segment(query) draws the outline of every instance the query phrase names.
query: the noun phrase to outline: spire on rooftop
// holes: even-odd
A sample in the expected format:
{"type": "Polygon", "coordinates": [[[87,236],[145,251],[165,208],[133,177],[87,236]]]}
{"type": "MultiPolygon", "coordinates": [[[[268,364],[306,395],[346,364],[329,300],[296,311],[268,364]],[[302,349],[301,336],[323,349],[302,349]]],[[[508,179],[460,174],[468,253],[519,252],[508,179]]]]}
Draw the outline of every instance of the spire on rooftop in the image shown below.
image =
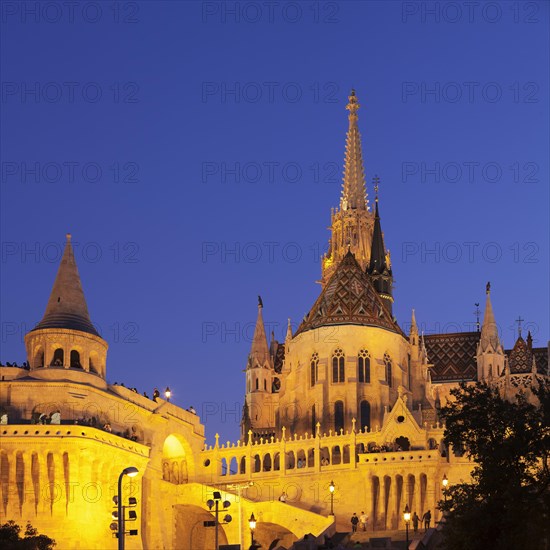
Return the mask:
{"type": "Polygon", "coordinates": [[[251,367],[258,366],[264,366],[270,357],[268,344],[262,315],[263,305],[262,299],[258,295],[258,314],[253,339],[249,356],[249,364],[251,367]]]}
{"type": "Polygon", "coordinates": [[[77,330],[99,336],[97,331],[91,322],[82,286],[71,243],[71,234],[66,234],[67,239],[63,255],[43,318],[33,330],[38,330],[52,328],[57,328],[77,330]]]}
{"type": "Polygon", "coordinates": [[[357,111],[360,107],[355,91],[352,89],[349,98],[349,102],[346,107],[349,112],[349,126],[346,139],[346,144],[344,174],[340,207],[341,210],[357,209],[364,210],[368,209],[367,203],[364,171],[361,142],[361,136],[357,125],[358,117],[357,111]]]}
{"type": "Polygon", "coordinates": [[[496,323],[490,296],[490,282],[488,282],[486,286],[486,302],[480,340],[481,351],[485,351],[489,345],[496,351],[500,346],[500,342],[498,332],[498,327],[496,323]]]}

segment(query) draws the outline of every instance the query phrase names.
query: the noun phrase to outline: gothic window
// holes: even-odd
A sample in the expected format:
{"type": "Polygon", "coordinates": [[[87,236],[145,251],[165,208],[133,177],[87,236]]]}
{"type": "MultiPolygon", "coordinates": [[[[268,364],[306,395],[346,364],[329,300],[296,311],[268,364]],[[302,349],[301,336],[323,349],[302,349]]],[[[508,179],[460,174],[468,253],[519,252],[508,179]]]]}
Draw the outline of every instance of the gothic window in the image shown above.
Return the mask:
{"type": "Polygon", "coordinates": [[[393,387],[392,374],[392,363],[391,359],[387,353],[384,356],[385,371],[386,381],[389,387],[393,387]]]}
{"type": "Polygon", "coordinates": [[[311,412],[311,433],[314,437],[316,434],[316,422],[317,424],[316,416],[315,403],[312,407],[311,412]]]}
{"type": "Polygon", "coordinates": [[[407,365],[408,385],[408,389],[410,390],[412,386],[412,382],[411,363],[411,356],[412,355],[408,354],[407,359],[407,365]]]}
{"type": "Polygon", "coordinates": [[[35,367],[44,367],[44,352],[41,348],[37,353],[35,357],[35,367]]]}
{"type": "Polygon", "coordinates": [[[335,351],[332,358],[332,383],[343,383],[345,380],[345,358],[344,354],[342,350],[338,348],[335,351]]]}
{"type": "Polygon", "coordinates": [[[318,380],[318,354],[314,353],[311,358],[310,367],[310,385],[313,387],[318,380]]]}
{"type": "Polygon", "coordinates": [[[264,391],[267,391],[267,380],[264,379],[264,391]]]}
{"type": "Polygon", "coordinates": [[[370,418],[371,410],[370,403],[366,400],[362,400],[360,406],[360,427],[361,431],[366,429],[370,429],[370,418]]]}
{"type": "Polygon", "coordinates": [[[259,388],[259,380],[260,379],[256,378],[255,383],[255,389],[258,390],[259,388]]]}
{"type": "Polygon", "coordinates": [[[370,356],[367,350],[363,349],[359,351],[358,358],[358,381],[361,383],[370,383],[370,356]]]}
{"type": "Polygon", "coordinates": [[[344,407],[342,401],[336,401],[334,407],[334,426],[335,432],[339,433],[344,427],[344,407]]]}

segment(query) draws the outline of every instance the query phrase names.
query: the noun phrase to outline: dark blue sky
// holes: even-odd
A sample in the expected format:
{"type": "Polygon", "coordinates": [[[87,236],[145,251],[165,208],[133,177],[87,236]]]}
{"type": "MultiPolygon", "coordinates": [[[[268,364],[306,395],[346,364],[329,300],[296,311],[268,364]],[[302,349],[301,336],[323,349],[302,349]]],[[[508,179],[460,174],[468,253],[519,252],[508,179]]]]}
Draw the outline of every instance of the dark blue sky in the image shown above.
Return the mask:
{"type": "Polygon", "coordinates": [[[338,205],[347,121],[345,106],[350,87],[355,87],[362,106],[359,119],[370,200],[374,173],[379,175],[382,225],[394,265],[396,317],[407,331],[412,307],[426,333],[473,329],[475,302],[484,302],[485,283],[491,279],[495,313],[507,348],[515,341],[514,319],[521,315],[539,347],[546,345],[549,333],[549,214],[548,2],[482,2],[469,8],[466,2],[277,2],[171,2],[87,2],[71,10],[61,2],[47,2],[34,14],[34,2],[3,2],[1,47],[2,199],[2,360],[24,361],[23,335],[41,318],[51,289],[67,231],[71,233],[91,316],[110,345],[107,378],[148,391],[170,385],[176,403],[203,412],[209,441],[218,430],[223,439],[236,439],[244,388],[244,370],[256,313],[256,295],[263,295],[265,323],[283,340],[287,316],[296,326],[318,296],[319,258],[327,243],[331,207],[338,205]]]}

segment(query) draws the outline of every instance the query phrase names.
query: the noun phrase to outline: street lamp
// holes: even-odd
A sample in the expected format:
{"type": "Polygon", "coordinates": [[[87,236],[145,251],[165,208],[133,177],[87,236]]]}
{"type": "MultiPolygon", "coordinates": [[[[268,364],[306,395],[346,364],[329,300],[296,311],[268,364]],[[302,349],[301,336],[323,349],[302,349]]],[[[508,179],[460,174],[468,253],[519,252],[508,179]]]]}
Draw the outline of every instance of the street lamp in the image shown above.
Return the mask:
{"type": "Polygon", "coordinates": [[[125,525],[124,508],[122,504],[122,481],[124,476],[127,476],[131,478],[136,476],[138,473],[138,469],[135,467],[128,467],[123,470],[119,476],[118,481],[118,495],[117,493],[118,501],[117,503],[118,507],[118,550],[124,550],[125,542],[125,525]]]}
{"type": "Polygon", "coordinates": [[[447,488],[449,481],[445,473],[442,480],[443,490],[444,500],[445,504],[447,501],[447,488]]]}
{"type": "Polygon", "coordinates": [[[256,526],[256,520],[254,514],[252,513],[249,519],[249,524],[251,535],[251,546],[253,547],[255,544],[254,537],[254,533],[256,526]]]}
{"type": "Polygon", "coordinates": [[[405,522],[406,530],[406,547],[405,545],[406,550],[408,550],[409,544],[409,539],[408,534],[409,524],[411,519],[411,515],[410,510],[408,504],[407,504],[403,513],[403,518],[405,522]]]}
{"type": "MultiPolygon", "coordinates": [[[[218,537],[219,515],[219,503],[221,500],[221,493],[218,491],[213,491],[213,499],[209,499],[206,503],[210,511],[214,505],[215,507],[215,550],[219,550],[218,537]]],[[[223,519],[225,524],[232,522],[232,517],[228,514],[226,514],[223,519]]],[[[231,504],[227,499],[223,503],[223,509],[229,508],[231,504]]]]}
{"type": "Polygon", "coordinates": [[[333,481],[331,481],[329,487],[331,502],[330,500],[331,506],[330,511],[330,515],[334,516],[334,512],[333,505],[334,496],[335,486],[333,481]]]}
{"type": "Polygon", "coordinates": [[[169,387],[166,387],[165,392],[165,397],[168,402],[170,401],[171,393],[171,391],[169,387]]]}

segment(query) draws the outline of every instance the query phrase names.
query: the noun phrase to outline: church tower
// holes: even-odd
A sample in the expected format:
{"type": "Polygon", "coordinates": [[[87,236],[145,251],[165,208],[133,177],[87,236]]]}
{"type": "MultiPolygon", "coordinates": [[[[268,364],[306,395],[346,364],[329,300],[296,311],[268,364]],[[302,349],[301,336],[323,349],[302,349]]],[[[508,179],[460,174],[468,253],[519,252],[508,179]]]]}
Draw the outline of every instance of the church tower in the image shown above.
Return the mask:
{"type": "Polygon", "coordinates": [[[370,256],[374,221],[373,215],[369,208],[366,191],[361,142],[361,137],[358,127],[358,111],[360,107],[354,90],[351,90],[347,106],[349,125],[346,140],[344,175],[339,209],[333,209],[331,213],[331,235],[328,251],[322,260],[322,278],[321,282],[324,286],[348,251],[351,251],[359,264],[363,269],[367,268],[370,256]]]}
{"type": "Polygon", "coordinates": [[[490,283],[487,283],[486,290],[486,303],[480,339],[477,350],[477,381],[490,382],[494,381],[503,374],[505,365],[505,355],[504,350],[498,335],[498,330],[493,311],[490,295],[490,283]]]}
{"type": "Polygon", "coordinates": [[[25,342],[30,370],[36,375],[49,379],[57,379],[61,378],[82,380],[82,375],[86,376],[86,383],[102,386],[104,385],[108,344],[101,337],[91,322],[71,242],[71,235],[67,233],[67,239],[63,255],[43,318],[25,337],[25,342]]]}
{"type": "Polygon", "coordinates": [[[274,359],[269,348],[262,314],[263,304],[261,297],[258,297],[258,314],[252,343],[246,367],[246,394],[241,425],[241,433],[243,440],[247,440],[249,431],[252,431],[252,439],[266,438],[274,435],[275,419],[275,410],[278,403],[278,395],[275,386],[278,381],[274,368],[274,359]]]}

